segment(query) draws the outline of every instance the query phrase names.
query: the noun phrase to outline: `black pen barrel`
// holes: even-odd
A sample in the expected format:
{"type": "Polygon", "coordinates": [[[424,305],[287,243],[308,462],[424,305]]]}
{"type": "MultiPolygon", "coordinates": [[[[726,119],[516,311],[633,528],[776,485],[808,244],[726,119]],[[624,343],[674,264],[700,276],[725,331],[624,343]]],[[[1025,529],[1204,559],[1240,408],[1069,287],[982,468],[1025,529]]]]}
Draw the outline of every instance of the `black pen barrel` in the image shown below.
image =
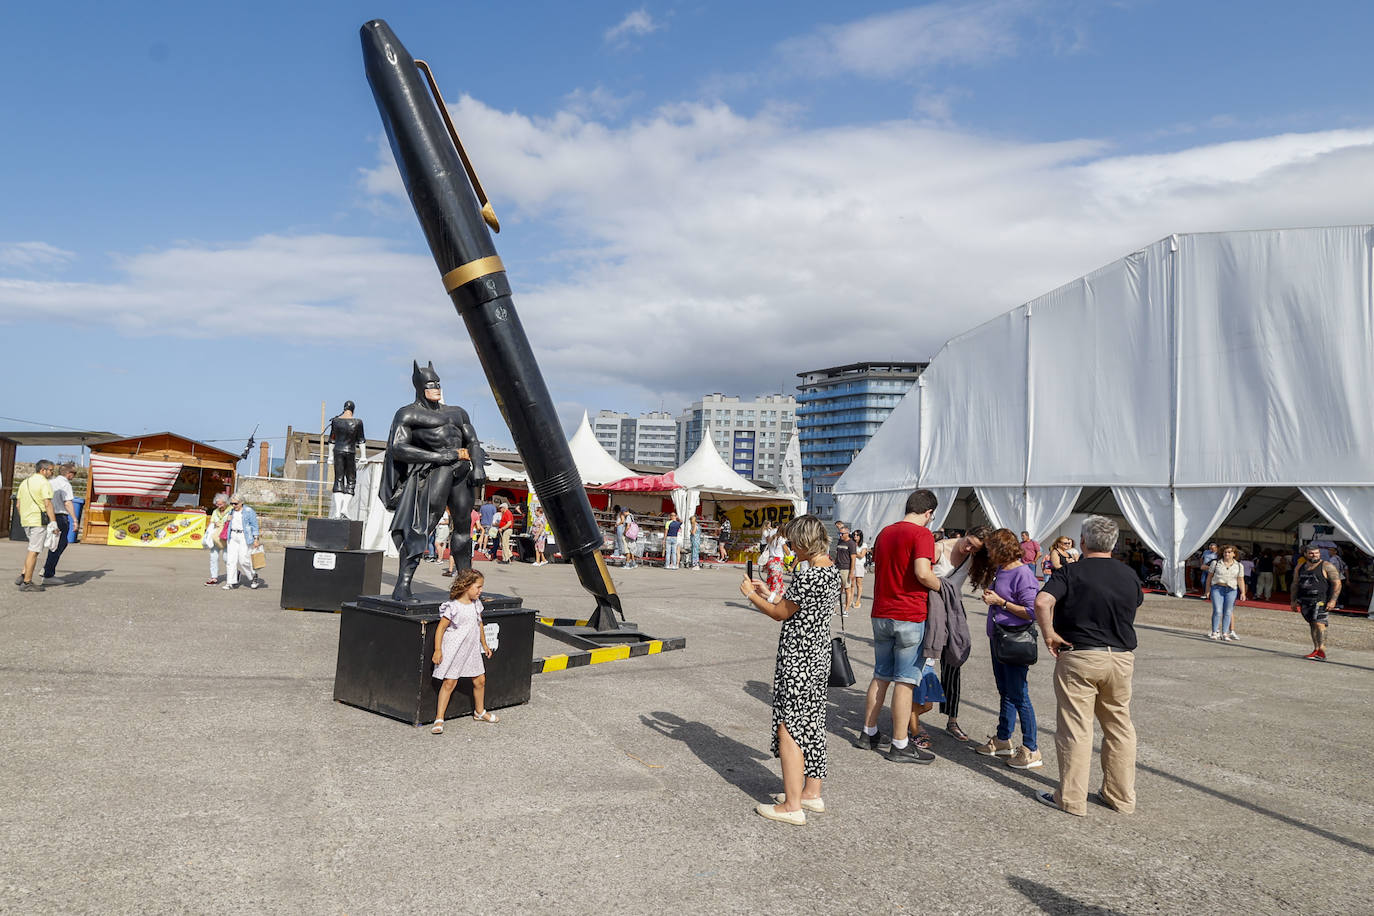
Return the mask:
{"type": "Polygon", "coordinates": [[[584,587],[598,597],[598,606],[620,607],[601,553],[602,538],[548,390],[512,300],[509,282],[464,166],[414,61],[385,22],[376,19],[362,26],[361,35],[366,72],[403,181],[452,302],[464,322],[492,390],[564,556],[570,558],[584,587]]]}

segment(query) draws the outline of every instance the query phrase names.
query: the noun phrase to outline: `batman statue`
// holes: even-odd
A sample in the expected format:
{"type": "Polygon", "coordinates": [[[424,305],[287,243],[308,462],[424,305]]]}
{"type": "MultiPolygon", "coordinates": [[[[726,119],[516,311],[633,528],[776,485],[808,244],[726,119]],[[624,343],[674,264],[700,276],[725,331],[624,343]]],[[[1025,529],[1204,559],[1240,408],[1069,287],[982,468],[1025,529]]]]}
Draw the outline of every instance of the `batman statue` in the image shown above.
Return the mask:
{"type": "Polygon", "coordinates": [[[394,512],[390,532],[400,554],[400,568],[392,596],[397,601],[412,602],[411,580],[446,508],[450,511],[452,532],[450,546],[456,571],[471,568],[470,519],[475,494],[486,485],[485,456],[465,409],[442,404],[442,387],[431,361],[424,369],[414,362],[412,378],[416,400],[396,411],[389,434],[379,495],[386,508],[394,512]]]}

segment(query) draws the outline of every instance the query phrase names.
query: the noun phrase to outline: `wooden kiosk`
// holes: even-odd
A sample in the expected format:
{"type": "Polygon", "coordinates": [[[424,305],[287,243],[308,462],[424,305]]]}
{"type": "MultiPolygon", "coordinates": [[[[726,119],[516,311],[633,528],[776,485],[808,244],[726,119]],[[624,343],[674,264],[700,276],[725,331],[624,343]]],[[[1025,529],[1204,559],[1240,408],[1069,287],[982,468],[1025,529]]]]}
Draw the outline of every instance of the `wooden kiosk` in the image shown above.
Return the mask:
{"type": "Polygon", "coordinates": [[[88,476],[85,511],[81,529],[81,541],[88,543],[107,543],[112,513],[117,510],[171,511],[175,506],[191,511],[208,512],[213,506],[214,494],[233,492],[239,455],[166,431],[108,441],[91,447],[92,457],[103,455],[114,457],[181,464],[181,471],[166,500],[154,503],[146,498],[109,497],[94,490],[94,473],[88,476]]]}

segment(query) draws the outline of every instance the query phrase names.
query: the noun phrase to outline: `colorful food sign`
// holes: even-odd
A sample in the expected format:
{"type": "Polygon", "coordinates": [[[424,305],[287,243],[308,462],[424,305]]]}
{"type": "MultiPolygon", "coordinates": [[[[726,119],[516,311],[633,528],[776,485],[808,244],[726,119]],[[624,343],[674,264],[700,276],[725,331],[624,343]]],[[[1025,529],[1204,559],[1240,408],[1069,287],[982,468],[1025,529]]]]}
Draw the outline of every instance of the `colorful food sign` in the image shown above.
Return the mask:
{"type": "Polygon", "coordinates": [[[208,517],[202,512],[188,512],[124,509],[112,509],[110,516],[107,544],[121,546],[150,547],[200,548],[208,517]]]}

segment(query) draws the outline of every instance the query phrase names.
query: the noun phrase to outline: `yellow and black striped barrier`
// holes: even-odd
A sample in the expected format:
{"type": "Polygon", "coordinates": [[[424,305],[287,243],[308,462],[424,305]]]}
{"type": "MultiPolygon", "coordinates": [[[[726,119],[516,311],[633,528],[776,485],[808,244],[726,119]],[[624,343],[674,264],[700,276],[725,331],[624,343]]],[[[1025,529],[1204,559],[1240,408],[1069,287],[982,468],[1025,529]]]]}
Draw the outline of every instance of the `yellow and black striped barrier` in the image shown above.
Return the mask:
{"type": "Polygon", "coordinates": [[[570,626],[585,627],[590,623],[587,619],[559,618],[550,617],[538,617],[536,619],[538,624],[550,627],[566,627],[570,626]]]}
{"type": "MultiPolygon", "coordinates": [[[[673,650],[685,648],[686,641],[685,636],[661,640],[651,640],[639,643],[610,646],[584,651],[550,656],[534,660],[532,666],[532,673],[536,675],[617,660],[651,655],[673,650]]],[[[544,618],[546,622],[554,618],[544,618]]]]}

